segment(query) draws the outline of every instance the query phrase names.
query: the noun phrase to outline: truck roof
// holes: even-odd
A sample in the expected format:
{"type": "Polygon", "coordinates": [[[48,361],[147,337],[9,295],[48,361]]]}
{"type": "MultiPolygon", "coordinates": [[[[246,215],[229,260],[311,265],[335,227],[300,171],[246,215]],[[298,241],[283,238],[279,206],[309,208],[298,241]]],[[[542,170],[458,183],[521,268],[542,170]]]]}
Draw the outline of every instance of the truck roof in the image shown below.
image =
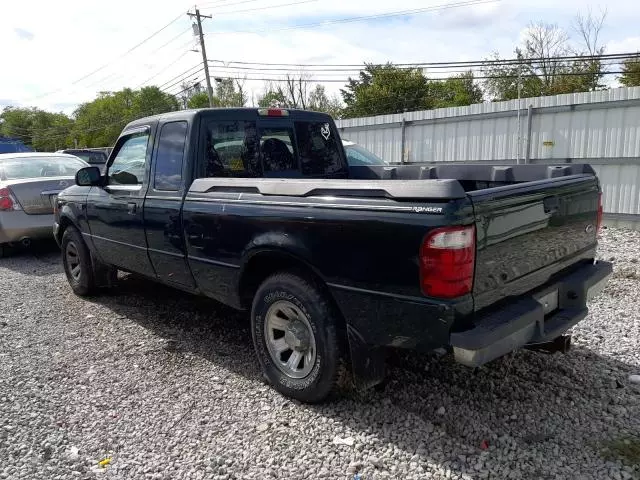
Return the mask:
{"type": "MultiPolygon", "coordinates": [[[[240,113],[253,112],[257,114],[259,110],[264,109],[257,107],[244,107],[240,108],[208,108],[179,110],[141,118],[133,121],[126,125],[125,130],[142,126],[152,122],[163,120],[177,121],[182,120],[191,121],[198,116],[206,112],[217,112],[222,114],[229,113],[240,113]]],[[[285,110],[290,114],[287,116],[295,118],[305,117],[310,118],[317,117],[325,119],[331,118],[328,114],[306,110],[284,108],[281,110],[285,110]]]]}

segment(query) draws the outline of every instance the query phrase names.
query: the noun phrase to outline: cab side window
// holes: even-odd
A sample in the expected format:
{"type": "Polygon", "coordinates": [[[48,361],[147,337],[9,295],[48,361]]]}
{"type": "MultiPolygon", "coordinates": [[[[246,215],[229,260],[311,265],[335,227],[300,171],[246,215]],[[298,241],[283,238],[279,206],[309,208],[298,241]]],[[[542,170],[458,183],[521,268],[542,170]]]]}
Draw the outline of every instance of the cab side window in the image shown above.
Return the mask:
{"type": "Polygon", "coordinates": [[[108,184],[113,185],[142,185],[144,181],[146,162],[146,154],[149,135],[147,131],[132,134],[125,138],[108,170],[108,184]]]}
{"type": "Polygon", "coordinates": [[[162,127],[159,137],[158,148],[155,163],[154,187],[156,190],[169,191],[179,191],[182,184],[182,177],[184,153],[186,143],[187,125],[186,121],[165,123],[162,127]]]}

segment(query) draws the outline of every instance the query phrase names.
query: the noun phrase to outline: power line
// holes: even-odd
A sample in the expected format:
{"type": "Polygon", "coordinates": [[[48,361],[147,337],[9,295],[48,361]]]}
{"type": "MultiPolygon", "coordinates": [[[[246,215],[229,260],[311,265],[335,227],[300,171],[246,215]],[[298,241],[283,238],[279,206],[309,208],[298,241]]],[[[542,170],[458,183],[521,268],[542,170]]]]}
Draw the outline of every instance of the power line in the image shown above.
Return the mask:
{"type": "MultiPolygon", "coordinates": [[[[148,55],[152,55],[168,45],[186,33],[192,31],[191,27],[189,27],[177,35],[173,37],[169,40],[149,53],[148,55]]],[[[188,43],[192,43],[190,41],[186,43],[181,47],[179,48],[184,48],[188,43]]]]}
{"type": "MultiPolygon", "coordinates": [[[[333,69],[319,70],[270,69],[250,68],[227,66],[212,66],[212,69],[219,71],[224,71],[228,73],[234,73],[240,75],[253,75],[257,74],[272,75],[284,75],[297,77],[307,75],[312,75],[316,77],[334,77],[339,74],[353,76],[357,76],[363,71],[354,69],[346,70],[333,70],[333,69]]],[[[459,69],[450,69],[456,67],[450,67],[446,70],[438,70],[437,75],[445,75],[449,74],[456,75],[470,73],[475,73],[473,68],[459,69]]],[[[617,65],[619,63],[608,63],[606,64],[601,64],[601,68],[617,65]]],[[[427,71],[424,73],[428,78],[434,72],[428,71],[431,69],[420,69],[427,71]]],[[[399,70],[408,70],[411,68],[399,67],[399,70]]],[[[587,75],[592,73],[583,73],[587,75]]]]}
{"type": "Polygon", "coordinates": [[[225,3],[231,1],[229,0],[220,0],[218,1],[202,3],[198,5],[200,8],[212,5],[219,5],[220,7],[235,6],[240,4],[256,2],[261,0],[242,0],[238,2],[227,3],[225,3]]]}
{"type": "Polygon", "coordinates": [[[112,64],[115,61],[120,59],[129,54],[142,45],[177,21],[182,18],[183,12],[180,15],[172,20],[161,28],[150,35],[135,45],[119,56],[115,59],[105,64],[92,72],[85,75],[71,84],[77,83],[112,64]]]}
{"type": "Polygon", "coordinates": [[[156,78],[170,68],[174,66],[174,64],[185,56],[188,52],[184,51],[180,53],[180,55],[159,71],[157,72],[152,76],[140,83],[136,88],[137,89],[141,88],[144,85],[156,78]]]}
{"type": "MultiPolygon", "coordinates": [[[[99,67],[94,70],[71,82],[69,85],[74,85],[92,76],[96,73],[102,70],[123,58],[160,33],[183,17],[183,12],[180,15],[172,20],[161,28],[150,35],[117,57],[99,67]]],[[[54,90],[34,97],[29,100],[36,100],[64,90],[65,86],[54,90]]]]}
{"type": "Polygon", "coordinates": [[[170,89],[178,85],[179,85],[178,89],[179,88],[183,85],[182,84],[189,80],[195,81],[196,80],[192,80],[203,72],[203,68],[189,75],[182,78],[177,82],[169,86],[162,89],[162,91],[167,92],[165,93],[170,93],[169,90],[170,89]]]}
{"type": "MultiPolygon", "coordinates": [[[[610,60],[623,60],[640,57],[637,52],[630,52],[628,53],[594,55],[582,55],[562,56],[546,58],[539,57],[533,58],[488,59],[468,61],[434,62],[392,63],[394,67],[414,67],[437,68],[444,68],[450,66],[469,66],[502,65],[514,65],[532,63],[538,63],[544,61],[560,62],[577,61],[583,60],[587,61],[610,60]]],[[[289,67],[352,67],[358,69],[364,69],[367,65],[382,66],[386,65],[388,62],[379,63],[373,62],[361,64],[319,64],[287,63],[248,62],[244,61],[212,59],[208,62],[215,62],[227,65],[231,64],[248,65],[280,66],[289,67]]]]}
{"type": "MultiPolygon", "coordinates": [[[[578,73],[570,72],[556,73],[551,76],[555,77],[585,77],[599,75],[605,75],[622,74],[622,71],[613,71],[609,72],[598,72],[578,73]]],[[[342,83],[347,84],[350,79],[338,78],[323,79],[313,78],[294,78],[295,82],[312,83],[342,83]]],[[[473,80],[503,79],[506,78],[539,78],[539,75],[531,74],[523,75],[498,75],[474,76],[473,80]]],[[[263,81],[282,82],[287,81],[287,77],[250,77],[246,77],[241,80],[250,81],[263,81]]],[[[456,78],[454,77],[440,77],[436,78],[427,78],[431,81],[444,81],[456,78]]],[[[238,79],[238,77],[228,76],[216,76],[216,78],[229,79],[238,79]]]]}
{"type": "MultiPolygon", "coordinates": [[[[262,10],[271,9],[290,6],[294,6],[296,5],[316,2],[319,0],[302,0],[298,1],[289,3],[252,8],[240,10],[227,11],[223,12],[215,12],[216,16],[234,14],[250,12],[262,10]]],[[[255,1],[253,0],[246,0],[249,1],[255,1]]],[[[239,3],[244,3],[243,1],[239,3]]]]}
{"type": "Polygon", "coordinates": [[[186,76],[192,74],[195,69],[199,69],[194,73],[198,73],[203,70],[203,66],[201,64],[197,64],[184,72],[169,80],[163,84],[158,87],[161,89],[167,89],[181,82],[186,76]],[[181,79],[176,82],[170,85],[166,85],[172,82],[179,78],[181,79]]]}
{"type": "Polygon", "coordinates": [[[498,2],[501,0],[469,0],[465,1],[438,5],[416,9],[390,12],[382,14],[378,14],[365,16],[351,17],[320,22],[292,26],[274,29],[266,29],[250,31],[233,31],[211,32],[206,32],[207,35],[236,34],[267,33],[278,31],[284,31],[304,28],[308,28],[361,21],[382,18],[411,15],[433,11],[492,3],[498,2]]]}

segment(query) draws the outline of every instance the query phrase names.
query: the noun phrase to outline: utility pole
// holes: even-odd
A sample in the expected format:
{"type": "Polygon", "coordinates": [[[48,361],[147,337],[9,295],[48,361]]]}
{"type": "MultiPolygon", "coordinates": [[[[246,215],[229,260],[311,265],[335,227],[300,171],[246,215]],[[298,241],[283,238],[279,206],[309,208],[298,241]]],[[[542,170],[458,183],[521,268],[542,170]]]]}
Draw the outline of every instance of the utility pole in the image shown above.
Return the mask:
{"type": "Polygon", "coordinates": [[[213,93],[210,78],[207,58],[205,45],[204,38],[201,21],[201,18],[207,18],[211,19],[213,17],[205,15],[201,15],[199,9],[195,7],[195,13],[186,13],[191,17],[196,17],[198,31],[200,42],[206,81],[208,98],[210,107],[213,107],[213,93]]]}

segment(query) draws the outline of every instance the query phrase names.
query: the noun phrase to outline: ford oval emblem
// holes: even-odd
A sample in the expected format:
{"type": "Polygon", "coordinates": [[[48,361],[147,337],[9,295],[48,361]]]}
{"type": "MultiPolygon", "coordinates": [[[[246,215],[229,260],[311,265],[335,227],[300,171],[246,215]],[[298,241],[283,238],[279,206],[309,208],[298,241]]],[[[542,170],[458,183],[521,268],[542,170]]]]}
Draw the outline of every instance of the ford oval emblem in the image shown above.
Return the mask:
{"type": "Polygon", "coordinates": [[[594,226],[592,224],[588,224],[585,228],[585,232],[588,233],[592,233],[594,230],[594,226]]]}
{"type": "Polygon", "coordinates": [[[59,182],[59,186],[62,188],[65,188],[69,186],[69,183],[67,181],[63,180],[59,182]]]}

